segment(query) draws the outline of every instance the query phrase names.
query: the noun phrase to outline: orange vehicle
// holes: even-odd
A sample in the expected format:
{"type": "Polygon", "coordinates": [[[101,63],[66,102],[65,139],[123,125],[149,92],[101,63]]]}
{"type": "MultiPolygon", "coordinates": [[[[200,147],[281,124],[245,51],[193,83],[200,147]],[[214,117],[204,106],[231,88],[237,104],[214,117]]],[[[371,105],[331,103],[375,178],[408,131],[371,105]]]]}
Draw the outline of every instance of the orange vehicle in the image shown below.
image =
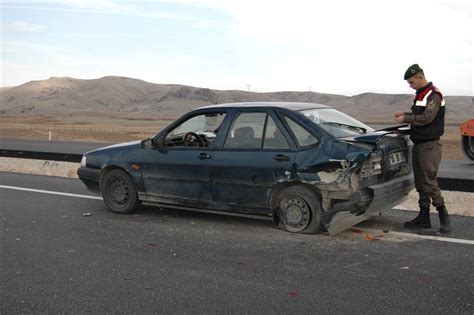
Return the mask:
{"type": "Polygon", "coordinates": [[[467,158],[474,161],[474,119],[470,119],[462,124],[460,127],[461,139],[461,149],[466,158],[467,158]]]}

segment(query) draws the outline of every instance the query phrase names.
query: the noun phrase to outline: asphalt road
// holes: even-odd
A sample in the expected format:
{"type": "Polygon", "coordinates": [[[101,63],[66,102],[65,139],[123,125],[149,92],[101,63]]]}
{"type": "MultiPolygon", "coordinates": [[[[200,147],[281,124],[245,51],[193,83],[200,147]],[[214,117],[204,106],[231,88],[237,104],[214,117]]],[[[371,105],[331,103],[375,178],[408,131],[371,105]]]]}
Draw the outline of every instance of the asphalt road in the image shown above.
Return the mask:
{"type": "Polygon", "coordinates": [[[120,215],[107,212],[101,200],[10,189],[3,186],[11,186],[92,196],[78,180],[53,177],[0,173],[0,226],[1,230],[0,313],[104,313],[108,312],[135,313],[389,313],[474,314],[473,231],[474,218],[453,216],[456,231],[448,237],[472,241],[466,244],[391,235],[414,213],[395,210],[364,223],[357,229],[333,237],[326,235],[298,235],[276,230],[269,221],[172,210],[145,206],[133,215],[120,215]],[[390,229],[389,233],[369,233],[363,228],[390,229]]]}

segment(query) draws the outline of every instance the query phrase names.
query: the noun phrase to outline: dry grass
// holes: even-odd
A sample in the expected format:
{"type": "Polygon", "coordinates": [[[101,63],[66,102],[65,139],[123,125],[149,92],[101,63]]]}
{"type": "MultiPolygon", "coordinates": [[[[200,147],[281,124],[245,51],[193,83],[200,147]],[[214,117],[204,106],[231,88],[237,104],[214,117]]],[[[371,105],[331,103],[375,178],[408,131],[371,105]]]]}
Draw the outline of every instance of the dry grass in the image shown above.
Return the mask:
{"type": "MultiPolygon", "coordinates": [[[[153,135],[171,123],[174,117],[165,117],[154,119],[149,118],[139,119],[135,118],[131,119],[124,118],[120,119],[115,119],[100,117],[60,117],[62,118],[44,116],[34,117],[6,117],[4,116],[0,118],[0,132],[1,138],[22,139],[47,140],[49,136],[49,131],[52,131],[52,140],[113,143],[144,139],[153,135]]],[[[459,128],[456,126],[447,126],[442,140],[443,146],[443,159],[448,160],[460,160],[464,158],[460,149],[460,141],[459,128]]]]}
{"type": "Polygon", "coordinates": [[[0,133],[2,138],[19,139],[48,140],[50,130],[52,134],[52,140],[68,141],[91,142],[116,143],[121,142],[144,139],[155,134],[170,123],[170,119],[160,120],[139,120],[117,119],[109,119],[100,117],[89,117],[81,119],[75,118],[32,117],[25,119],[14,117],[0,117],[0,133]]]}

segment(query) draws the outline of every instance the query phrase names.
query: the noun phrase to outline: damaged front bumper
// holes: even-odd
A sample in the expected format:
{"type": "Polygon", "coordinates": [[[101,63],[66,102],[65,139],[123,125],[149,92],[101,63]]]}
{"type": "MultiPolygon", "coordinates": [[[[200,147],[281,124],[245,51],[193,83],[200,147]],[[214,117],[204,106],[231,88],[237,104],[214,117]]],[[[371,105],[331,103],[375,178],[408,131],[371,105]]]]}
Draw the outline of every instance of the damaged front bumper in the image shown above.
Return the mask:
{"type": "Polygon", "coordinates": [[[409,174],[389,181],[384,183],[372,185],[365,188],[352,194],[349,200],[337,203],[335,203],[331,210],[321,215],[321,222],[323,223],[330,235],[335,235],[369,218],[375,213],[390,209],[406,200],[408,194],[414,187],[414,181],[413,174],[409,174]]]}
{"type": "Polygon", "coordinates": [[[80,180],[85,184],[87,189],[92,192],[96,193],[100,193],[100,174],[101,170],[99,169],[95,169],[83,166],[82,166],[77,169],[77,174],[80,180]]]}

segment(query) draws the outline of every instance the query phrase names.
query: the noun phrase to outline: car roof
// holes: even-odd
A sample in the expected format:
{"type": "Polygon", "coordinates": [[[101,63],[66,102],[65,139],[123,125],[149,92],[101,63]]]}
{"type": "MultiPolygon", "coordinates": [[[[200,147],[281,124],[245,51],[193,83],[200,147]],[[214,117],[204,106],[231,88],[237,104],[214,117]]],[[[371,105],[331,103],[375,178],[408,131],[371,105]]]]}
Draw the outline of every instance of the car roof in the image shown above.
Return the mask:
{"type": "Polygon", "coordinates": [[[210,105],[198,108],[198,109],[202,109],[215,108],[213,109],[222,108],[236,108],[257,107],[273,107],[284,108],[296,111],[307,109],[311,109],[332,108],[329,106],[315,103],[293,102],[239,102],[237,103],[226,103],[214,105],[210,105]]]}

